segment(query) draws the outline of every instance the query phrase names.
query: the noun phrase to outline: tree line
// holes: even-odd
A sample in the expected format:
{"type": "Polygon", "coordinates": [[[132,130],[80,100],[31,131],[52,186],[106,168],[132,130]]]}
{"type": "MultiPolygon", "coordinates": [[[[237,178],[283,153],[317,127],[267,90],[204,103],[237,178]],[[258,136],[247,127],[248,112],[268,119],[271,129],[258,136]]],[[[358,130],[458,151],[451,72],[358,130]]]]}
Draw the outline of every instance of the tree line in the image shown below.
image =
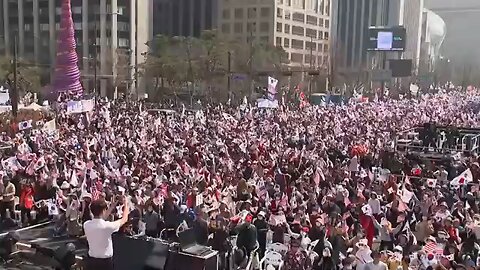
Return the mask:
{"type": "Polygon", "coordinates": [[[149,49],[145,56],[145,62],[140,67],[139,71],[153,86],[150,92],[158,97],[177,97],[181,95],[200,96],[207,98],[227,98],[229,93],[226,82],[229,76],[232,81],[233,87],[242,84],[240,88],[235,90],[236,95],[248,95],[253,86],[253,82],[261,72],[273,75],[280,73],[288,62],[288,54],[280,47],[273,46],[267,42],[262,42],[253,39],[246,41],[233,42],[223,39],[216,30],[203,31],[199,38],[191,37],[168,37],[160,34],[147,43],[149,49]],[[238,81],[231,77],[239,77],[238,81]]]}

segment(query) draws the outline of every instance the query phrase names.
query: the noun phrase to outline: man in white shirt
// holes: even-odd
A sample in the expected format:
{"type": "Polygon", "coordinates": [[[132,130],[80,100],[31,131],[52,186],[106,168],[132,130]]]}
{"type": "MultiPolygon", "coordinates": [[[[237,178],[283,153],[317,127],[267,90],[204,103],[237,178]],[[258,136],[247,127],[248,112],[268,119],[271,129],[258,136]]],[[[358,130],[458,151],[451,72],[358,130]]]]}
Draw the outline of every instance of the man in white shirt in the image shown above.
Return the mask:
{"type": "Polygon", "coordinates": [[[368,270],[388,270],[388,268],[387,264],[381,261],[380,262],[381,257],[381,253],[377,252],[378,251],[373,251],[372,253],[373,261],[370,262],[365,265],[365,269],[368,270]]]}
{"type": "Polygon", "coordinates": [[[107,203],[103,200],[98,200],[91,202],[90,209],[94,217],[92,220],[86,221],[83,225],[89,248],[86,266],[86,270],[113,270],[113,247],[111,235],[119,230],[121,226],[125,224],[128,220],[129,209],[127,199],[123,197],[123,213],[122,218],[113,222],[105,221],[104,218],[107,218],[108,210],[107,203]]]}

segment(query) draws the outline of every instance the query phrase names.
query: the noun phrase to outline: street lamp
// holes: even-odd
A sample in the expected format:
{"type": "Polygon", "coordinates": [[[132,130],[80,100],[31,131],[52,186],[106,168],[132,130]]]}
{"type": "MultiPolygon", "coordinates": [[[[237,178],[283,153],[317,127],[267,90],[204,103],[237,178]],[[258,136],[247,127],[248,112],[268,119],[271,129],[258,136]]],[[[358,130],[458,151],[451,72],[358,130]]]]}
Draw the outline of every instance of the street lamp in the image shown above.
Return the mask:
{"type": "MultiPolygon", "coordinates": [[[[97,57],[95,54],[95,57],[82,57],[83,60],[87,60],[89,63],[89,65],[92,60],[94,61],[94,84],[93,91],[94,95],[96,93],[97,83],[97,57]]],[[[95,46],[95,52],[97,51],[96,46],[97,45],[93,45],[95,46]]],[[[85,69],[84,67],[83,69],[85,69]]]]}
{"type": "MultiPolygon", "coordinates": [[[[311,95],[312,91],[312,76],[319,75],[320,73],[318,70],[318,60],[317,58],[318,54],[316,54],[316,58],[317,68],[316,70],[313,70],[313,47],[314,41],[318,41],[321,39],[314,38],[311,34],[310,36],[310,60],[309,58],[310,66],[310,70],[308,71],[308,75],[310,75],[309,86],[309,92],[311,95]]],[[[315,48],[318,53],[316,42],[315,44],[315,48]]]]}

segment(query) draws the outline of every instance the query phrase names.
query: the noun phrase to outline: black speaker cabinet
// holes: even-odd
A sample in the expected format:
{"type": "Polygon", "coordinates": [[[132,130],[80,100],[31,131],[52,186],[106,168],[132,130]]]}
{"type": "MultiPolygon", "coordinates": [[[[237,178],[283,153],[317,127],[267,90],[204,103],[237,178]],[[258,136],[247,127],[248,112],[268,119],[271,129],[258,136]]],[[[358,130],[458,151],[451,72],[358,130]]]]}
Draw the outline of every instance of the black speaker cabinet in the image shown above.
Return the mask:
{"type": "Polygon", "coordinates": [[[162,242],[143,239],[139,239],[117,235],[112,236],[114,252],[114,270],[143,270],[147,269],[152,270],[164,270],[169,254],[169,245],[162,242]]]}

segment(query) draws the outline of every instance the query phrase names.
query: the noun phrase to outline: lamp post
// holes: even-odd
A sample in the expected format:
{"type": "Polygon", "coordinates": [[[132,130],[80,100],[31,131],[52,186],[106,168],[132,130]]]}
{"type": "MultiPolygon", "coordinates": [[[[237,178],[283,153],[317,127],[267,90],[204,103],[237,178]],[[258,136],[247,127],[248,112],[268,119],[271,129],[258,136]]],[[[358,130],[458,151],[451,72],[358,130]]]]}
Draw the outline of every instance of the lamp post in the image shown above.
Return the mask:
{"type": "MultiPolygon", "coordinates": [[[[310,75],[309,82],[309,92],[311,95],[312,91],[312,76],[317,75],[319,75],[319,71],[317,70],[313,71],[313,47],[314,41],[318,41],[320,39],[314,38],[314,37],[310,35],[310,59],[309,63],[310,69],[308,73],[309,77],[310,75]]],[[[315,43],[315,48],[317,47],[315,43]]]]}

